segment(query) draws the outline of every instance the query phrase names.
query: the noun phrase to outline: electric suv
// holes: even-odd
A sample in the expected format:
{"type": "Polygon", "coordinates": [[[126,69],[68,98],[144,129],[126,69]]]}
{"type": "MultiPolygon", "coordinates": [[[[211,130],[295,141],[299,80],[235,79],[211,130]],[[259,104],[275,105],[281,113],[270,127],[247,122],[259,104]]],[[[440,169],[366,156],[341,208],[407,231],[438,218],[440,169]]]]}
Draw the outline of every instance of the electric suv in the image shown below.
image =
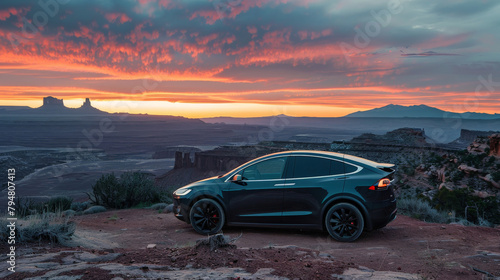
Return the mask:
{"type": "Polygon", "coordinates": [[[195,231],[201,234],[210,235],[219,232],[224,225],[233,226],[265,226],[295,228],[326,229],[333,238],[339,241],[350,242],[355,240],[364,232],[384,227],[396,217],[396,201],[391,185],[394,169],[394,164],[379,163],[350,155],[321,151],[288,151],[263,156],[248,162],[223,175],[202,180],[177,189],[173,194],[174,200],[174,213],[177,218],[191,224],[195,231]]]}

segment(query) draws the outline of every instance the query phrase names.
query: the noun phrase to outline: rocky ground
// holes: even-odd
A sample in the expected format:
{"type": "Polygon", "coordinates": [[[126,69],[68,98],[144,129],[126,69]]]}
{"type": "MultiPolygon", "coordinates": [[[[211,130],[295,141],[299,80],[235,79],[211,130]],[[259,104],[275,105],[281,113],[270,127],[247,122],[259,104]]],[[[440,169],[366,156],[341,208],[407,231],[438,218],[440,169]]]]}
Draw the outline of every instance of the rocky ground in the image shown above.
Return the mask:
{"type": "Polygon", "coordinates": [[[172,214],[146,209],[127,209],[74,217],[71,219],[78,225],[74,238],[67,246],[45,244],[35,244],[19,247],[17,251],[18,256],[15,273],[8,274],[4,253],[0,263],[0,278],[5,279],[209,279],[454,279],[491,279],[484,272],[500,277],[500,230],[496,228],[469,227],[453,224],[445,225],[426,223],[402,215],[383,229],[364,234],[359,240],[353,243],[341,243],[333,241],[325,232],[311,231],[247,228],[224,228],[224,234],[238,239],[234,242],[235,246],[222,248],[212,251],[207,247],[195,247],[196,241],[203,237],[195,233],[190,226],[176,219],[172,214]]]}

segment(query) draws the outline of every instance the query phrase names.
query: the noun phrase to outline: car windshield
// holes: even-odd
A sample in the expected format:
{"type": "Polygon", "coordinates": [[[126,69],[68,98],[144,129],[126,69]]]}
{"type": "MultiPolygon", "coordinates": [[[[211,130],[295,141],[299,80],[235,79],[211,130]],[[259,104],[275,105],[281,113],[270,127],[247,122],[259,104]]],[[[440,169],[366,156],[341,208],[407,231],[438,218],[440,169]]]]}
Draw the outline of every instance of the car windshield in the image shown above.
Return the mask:
{"type": "Polygon", "coordinates": [[[218,178],[220,178],[228,176],[232,173],[236,171],[237,169],[241,167],[241,165],[238,166],[230,171],[222,175],[219,175],[218,178]]]}

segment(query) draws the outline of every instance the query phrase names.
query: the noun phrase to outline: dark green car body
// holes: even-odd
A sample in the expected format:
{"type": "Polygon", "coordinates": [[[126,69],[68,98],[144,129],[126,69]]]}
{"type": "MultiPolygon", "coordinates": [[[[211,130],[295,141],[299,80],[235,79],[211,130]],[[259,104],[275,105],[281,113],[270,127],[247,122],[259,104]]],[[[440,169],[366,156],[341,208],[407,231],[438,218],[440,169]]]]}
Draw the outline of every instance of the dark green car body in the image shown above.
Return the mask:
{"type": "Polygon", "coordinates": [[[191,224],[190,213],[195,202],[206,198],[215,201],[222,209],[223,224],[231,226],[262,226],[321,229],[325,228],[325,215],[333,206],[346,203],[357,208],[362,215],[360,218],[362,230],[371,230],[383,227],[396,217],[396,201],[391,185],[378,188],[380,180],[391,180],[394,172],[393,164],[382,164],[356,157],[339,153],[316,151],[289,151],[264,156],[248,162],[221,176],[210,178],[190,184],[174,192],[174,215],[181,220],[191,224]]]}

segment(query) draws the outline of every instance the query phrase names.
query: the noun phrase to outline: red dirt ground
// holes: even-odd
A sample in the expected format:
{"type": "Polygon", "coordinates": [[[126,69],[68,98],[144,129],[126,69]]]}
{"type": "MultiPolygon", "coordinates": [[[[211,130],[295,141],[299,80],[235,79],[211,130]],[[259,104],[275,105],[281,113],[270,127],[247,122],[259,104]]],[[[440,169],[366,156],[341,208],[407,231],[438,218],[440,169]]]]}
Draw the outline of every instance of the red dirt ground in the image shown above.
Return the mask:
{"type": "MultiPolygon", "coordinates": [[[[334,260],[368,267],[375,270],[400,271],[410,273],[415,273],[436,279],[462,279],[467,276],[480,279],[483,275],[472,270],[471,266],[500,276],[500,228],[468,227],[457,225],[446,225],[427,223],[401,215],[385,228],[364,234],[358,241],[351,243],[342,243],[334,241],[326,232],[253,228],[224,228],[223,232],[233,237],[243,236],[234,243],[239,247],[258,248],[273,246],[293,245],[331,255],[334,260]]],[[[159,213],[153,210],[137,209],[129,210],[111,211],[92,215],[75,217],[78,229],[109,233],[120,248],[143,249],[149,244],[157,244],[157,248],[193,245],[201,236],[194,232],[190,225],[178,220],[170,213],[159,213]]]]}
{"type": "MultiPolygon", "coordinates": [[[[173,214],[144,209],[126,209],[75,217],[71,219],[77,224],[76,241],[83,242],[83,250],[94,247],[94,253],[103,254],[110,252],[123,253],[114,263],[141,263],[160,264],[175,267],[185,267],[190,264],[194,267],[241,267],[252,273],[262,267],[271,267],[276,270],[272,274],[299,279],[321,279],[320,275],[328,275],[340,273],[346,268],[364,266],[377,271],[391,271],[417,274],[427,279],[485,279],[483,274],[473,270],[475,268],[500,277],[500,228],[467,227],[453,224],[446,225],[426,223],[405,216],[401,216],[384,228],[362,235],[360,239],[352,243],[339,243],[330,238],[326,232],[253,228],[223,228],[224,234],[233,237],[242,236],[233,244],[245,250],[230,248],[219,249],[215,253],[203,248],[196,250],[192,248],[196,241],[204,237],[195,233],[189,225],[176,219],[173,214]],[[155,249],[146,249],[148,244],[157,244],[155,249]],[[297,247],[304,252],[302,256],[297,254],[297,247]]],[[[99,270],[85,274],[84,279],[99,279],[99,270]]],[[[63,250],[68,248],[53,248],[50,250],[63,250]]]]}

